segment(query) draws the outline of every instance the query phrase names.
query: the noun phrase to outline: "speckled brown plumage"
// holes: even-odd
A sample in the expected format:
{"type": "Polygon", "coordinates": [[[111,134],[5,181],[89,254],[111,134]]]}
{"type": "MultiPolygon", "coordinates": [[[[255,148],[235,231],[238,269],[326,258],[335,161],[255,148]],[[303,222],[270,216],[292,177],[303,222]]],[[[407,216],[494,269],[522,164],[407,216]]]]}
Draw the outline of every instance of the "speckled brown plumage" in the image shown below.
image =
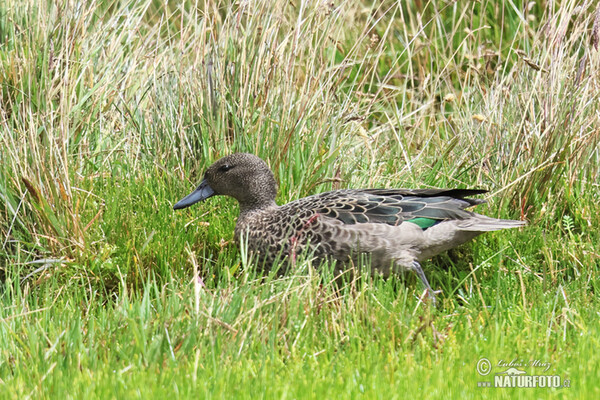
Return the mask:
{"type": "Polygon", "coordinates": [[[308,252],[317,259],[335,259],[342,266],[366,253],[370,256],[372,267],[385,275],[404,270],[415,271],[429,290],[430,288],[419,262],[463,243],[484,232],[526,225],[524,221],[493,219],[465,209],[485,201],[468,197],[486,192],[482,190],[454,189],[353,189],[332,191],[307,197],[279,206],[275,202],[277,184],[267,164],[252,154],[236,153],[219,160],[209,167],[202,182],[195,191],[176,204],[175,209],[184,208],[214,195],[227,195],[236,198],[240,205],[240,213],[235,230],[235,239],[247,241],[248,249],[256,255],[261,265],[269,269],[277,258],[293,260],[301,253],[308,252]]]}

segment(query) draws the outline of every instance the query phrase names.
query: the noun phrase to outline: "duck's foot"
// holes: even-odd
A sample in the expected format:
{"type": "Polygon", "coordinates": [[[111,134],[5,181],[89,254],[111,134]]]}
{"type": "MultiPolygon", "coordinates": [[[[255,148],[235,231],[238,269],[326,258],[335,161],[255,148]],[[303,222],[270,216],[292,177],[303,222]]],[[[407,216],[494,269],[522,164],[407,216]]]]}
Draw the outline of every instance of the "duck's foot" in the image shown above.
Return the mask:
{"type": "MultiPolygon", "coordinates": [[[[433,306],[435,307],[436,305],[436,295],[435,297],[436,292],[432,289],[422,268],[420,264],[416,261],[413,261],[413,268],[415,272],[423,284],[426,290],[426,294],[431,300],[433,306]]],[[[441,294],[441,291],[437,292],[441,294]]]]}

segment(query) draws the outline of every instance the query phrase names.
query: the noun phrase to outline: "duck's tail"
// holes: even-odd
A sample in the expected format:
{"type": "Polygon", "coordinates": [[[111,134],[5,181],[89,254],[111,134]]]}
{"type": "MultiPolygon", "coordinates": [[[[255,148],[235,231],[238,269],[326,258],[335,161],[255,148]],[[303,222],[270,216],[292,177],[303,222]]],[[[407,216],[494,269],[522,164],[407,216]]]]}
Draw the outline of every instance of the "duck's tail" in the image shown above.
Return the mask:
{"type": "Polygon", "coordinates": [[[478,214],[474,214],[473,218],[466,219],[463,223],[458,224],[461,230],[465,231],[484,232],[521,227],[527,225],[527,221],[515,220],[497,219],[478,214]]]}

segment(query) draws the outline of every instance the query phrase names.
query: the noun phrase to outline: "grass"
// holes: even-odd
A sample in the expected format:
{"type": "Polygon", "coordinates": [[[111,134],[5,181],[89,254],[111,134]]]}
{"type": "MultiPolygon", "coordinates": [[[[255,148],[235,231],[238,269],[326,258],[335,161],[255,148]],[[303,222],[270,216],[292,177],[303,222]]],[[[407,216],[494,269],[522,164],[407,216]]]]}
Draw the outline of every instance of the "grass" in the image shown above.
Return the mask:
{"type": "Polygon", "coordinates": [[[511,1],[447,2],[291,2],[282,0],[249,2],[139,1],[39,2],[6,0],[0,3],[0,392],[1,398],[213,398],[375,398],[506,397],[594,398],[599,392],[595,373],[600,367],[598,310],[600,165],[599,52],[600,13],[591,2],[532,2],[524,6],[511,1]],[[385,280],[360,276],[338,287],[329,271],[315,272],[306,261],[285,277],[261,276],[231,239],[238,207],[230,199],[216,198],[178,214],[170,208],[198,182],[205,168],[217,158],[235,151],[250,151],[269,161],[280,183],[279,202],[341,187],[484,187],[491,191],[480,211],[491,216],[529,220],[528,228],[490,234],[424,264],[431,285],[442,292],[437,310],[418,301],[421,287],[412,275],[385,280]],[[570,383],[570,388],[479,388],[477,382],[493,380],[476,372],[481,358],[489,358],[494,374],[507,369],[497,364],[513,361],[530,375],[557,375],[570,383]],[[549,369],[529,365],[533,360],[550,364],[549,369]]]}

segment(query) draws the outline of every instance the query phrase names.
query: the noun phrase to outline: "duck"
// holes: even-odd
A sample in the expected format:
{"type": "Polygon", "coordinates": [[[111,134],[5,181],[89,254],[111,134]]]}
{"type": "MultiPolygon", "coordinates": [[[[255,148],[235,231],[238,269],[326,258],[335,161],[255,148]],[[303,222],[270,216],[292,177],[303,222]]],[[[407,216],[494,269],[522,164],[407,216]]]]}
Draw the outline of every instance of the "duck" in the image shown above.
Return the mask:
{"type": "Polygon", "coordinates": [[[179,210],[218,195],[233,197],[239,204],[239,216],[233,233],[237,243],[246,243],[248,249],[263,269],[268,271],[275,265],[292,265],[300,254],[308,254],[313,260],[335,262],[337,271],[359,264],[367,255],[372,269],[385,277],[409,271],[415,273],[435,305],[435,295],[421,265],[423,261],[471,240],[482,233],[525,226],[527,221],[498,219],[475,213],[467,209],[486,202],[473,196],[484,194],[488,190],[474,189],[342,189],[312,195],[281,205],[276,204],[278,185],[273,173],[266,162],[257,156],[249,153],[233,153],[218,160],[206,169],[203,179],[193,191],[175,204],[172,209],[179,210]]]}

